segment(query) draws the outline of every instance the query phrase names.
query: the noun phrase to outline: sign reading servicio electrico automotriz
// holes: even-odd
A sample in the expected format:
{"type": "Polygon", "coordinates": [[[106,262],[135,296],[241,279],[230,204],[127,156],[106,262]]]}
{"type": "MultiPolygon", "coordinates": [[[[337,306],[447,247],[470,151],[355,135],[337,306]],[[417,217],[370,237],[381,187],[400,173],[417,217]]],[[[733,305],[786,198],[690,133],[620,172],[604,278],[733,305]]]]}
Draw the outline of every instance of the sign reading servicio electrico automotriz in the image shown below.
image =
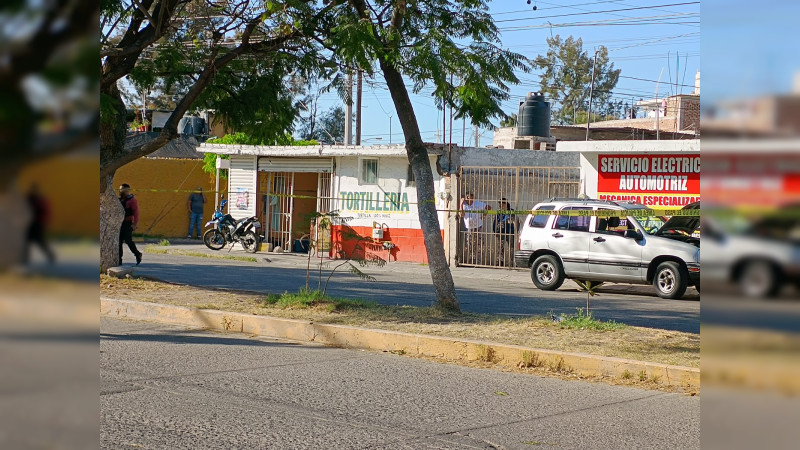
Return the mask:
{"type": "Polygon", "coordinates": [[[673,208],[680,208],[692,202],[699,201],[700,195],[700,156],[696,154],[688,155],[683,154],[653,155],[602,155],[598,156],[598,198],[603,200],[622,201],[635,201],[648,206],[668,209],[673,208]]]}

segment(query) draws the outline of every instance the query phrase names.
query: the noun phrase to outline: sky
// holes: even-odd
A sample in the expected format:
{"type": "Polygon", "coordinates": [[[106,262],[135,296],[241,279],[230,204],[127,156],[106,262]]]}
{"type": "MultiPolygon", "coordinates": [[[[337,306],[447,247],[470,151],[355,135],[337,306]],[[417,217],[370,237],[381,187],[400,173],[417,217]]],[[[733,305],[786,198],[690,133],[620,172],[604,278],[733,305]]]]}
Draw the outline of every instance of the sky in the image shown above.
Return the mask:
{"type": "MultiPolygon", "coordinates": [[[[676,93],[689,93],[693,90],[695,75],[701,68],[700,2],[685,0],[566,0],[532,1],[529,6],[525,0],[495,0],[490,2],[489,9],[501,31],[502,46],[532,59],[547,51],[546,39],[551,36],[583,38],[583,49],[593,55],[593,49],[603,45],[609,49],[609,59],[622,74],[614,92],[614,96],[628,102],[654,97],[658,85],[660,97],[676,93]],[[676,74],[679,86],[675,86],[676,74]]],[[[391,143],[403,143],[403,135],[388,91],[380,77],[376,83],[365,83],[362,98],[363,108],[362,145],[390,143],[389,129],[391,119],[391,143]]],[[[433,97],[423,94],[411,96],[424,141],[441,142],[442,112],[436,108],[433,97]]],[[[539,90],[538,70],[519,74],[520,84],[510,88],[511,98],[502,104],[506,114],[516,113],[520,101],[527,93],[539,90]]],[[[462,133],[463,123],[457,120],[453,125],[452,143],[474,145],[474,128],[466,123],[466,136],[462,133]]],[[[342,103],[335,92],[323,94],[320,100],[320,111],[342,103]]],[[[480,129],[480,146],[492,145],[493,132],[487,129],[480,129]]]]}
{"type": "Polygon", "coordinates": [[[800,69],[800,54],[797,50],[797,20],[800,15],[800,3],[795,0],[764,0],[756,3],[740,0],[704,0],[703,4],[702,51],[706,56],[703,63],[705,83],[702,92],[702,101],[705,105],[732,98],[749,98],[766,94],[787,93],[791,90],[793,77],[800,69]]]}

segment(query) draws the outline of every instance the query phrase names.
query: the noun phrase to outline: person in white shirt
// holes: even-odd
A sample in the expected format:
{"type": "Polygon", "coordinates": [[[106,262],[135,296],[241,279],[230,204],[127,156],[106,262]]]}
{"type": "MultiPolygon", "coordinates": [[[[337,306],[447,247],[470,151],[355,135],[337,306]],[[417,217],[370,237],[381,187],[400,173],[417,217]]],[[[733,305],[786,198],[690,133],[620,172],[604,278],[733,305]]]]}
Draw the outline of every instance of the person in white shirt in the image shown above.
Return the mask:
{"type": "Polygon", "coordinates": [[[459,214],[463,214],[463,223],[467,232],[465,244],[465,262],[475,264],[481,264],[483,259],[482,256],[482,237],[480,233],[482,231],[484,211],[489,210],[490,206],[484,202],[475,200],[474,196],[471,192],[467,192],[461,201],[459,207],[459,214]]]}

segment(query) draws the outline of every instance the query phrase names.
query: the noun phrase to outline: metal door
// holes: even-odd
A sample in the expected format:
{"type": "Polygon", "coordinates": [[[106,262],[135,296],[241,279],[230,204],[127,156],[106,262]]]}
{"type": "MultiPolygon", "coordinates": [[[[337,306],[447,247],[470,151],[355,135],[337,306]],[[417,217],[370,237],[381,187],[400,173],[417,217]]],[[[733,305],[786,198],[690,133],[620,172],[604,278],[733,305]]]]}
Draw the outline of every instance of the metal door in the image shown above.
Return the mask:
{"type": "MultiPolygon", "coordinates": [[[[571,276],[578,276],[589,273],[589,267],[588,262],[590,237],[589,228],[591,217],[587,216],[556,216],[549,234],[546,238],[548,247],[557,253],[562,260],[564,271],[571,276]]],[[[572,210],[591,210],[592,207],[564,207],[561,211],[572,210]]]]}
{"type": "Polygon", "coordinates": [[[268,188],[264,197],[265,207],[265,239],[275,247],[280,246],[285,251],[290,252],[292,248],[292,241],[291,237],[293,201],[292,196],[294,192],[294,173],[282,173],[269,173],[267,184],[268,188]]]}
{"type": "Polygon", "coordinates": [[[636,239],[623,237],[625,232],[628,228],[626,217],[594,218],[593,229],[591,235],[589,257],[589,271],[596,277],[612,281],[619,281],[638,282],[642,280],[643,267],[641,267],[643,247],[636,239]]]}

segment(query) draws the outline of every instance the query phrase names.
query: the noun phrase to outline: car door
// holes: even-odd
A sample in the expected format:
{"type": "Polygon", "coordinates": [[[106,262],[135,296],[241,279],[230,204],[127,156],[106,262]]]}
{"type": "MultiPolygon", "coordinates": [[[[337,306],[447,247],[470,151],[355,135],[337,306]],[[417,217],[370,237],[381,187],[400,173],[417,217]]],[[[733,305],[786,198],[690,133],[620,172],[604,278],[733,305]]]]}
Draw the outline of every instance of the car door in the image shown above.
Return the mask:
{"type": "MultiPolygon", "coordinates": [[[[592,278],[613,281],[641,282],[643,273],[642,256],[644,241],[639,241],[633,237],[626,237],[626,232],[631,230],[635,232],[636,228],[629,221],[630,219],[624,216],[624,211],[619,211],[619,216],[603,217],[598,217],[593,222],[590,234],[588,264],[592,278]]],[[[599,211],[614,211],[608,208],[599,208],[599,211]]]]}
{"type": "MultiPolygon", "coordinates": [[[[591,216],[574,216],[558,215],[553,221],[548,240],[548,246],[560,256],[567,276],[574,277],[589,273],[588,263],[589,243],[589,227],[591,220],[591,216]]],[[[591,210],[591,207],[575,206],[571,207],[565,207],[560,211],[591,210]]]]}

